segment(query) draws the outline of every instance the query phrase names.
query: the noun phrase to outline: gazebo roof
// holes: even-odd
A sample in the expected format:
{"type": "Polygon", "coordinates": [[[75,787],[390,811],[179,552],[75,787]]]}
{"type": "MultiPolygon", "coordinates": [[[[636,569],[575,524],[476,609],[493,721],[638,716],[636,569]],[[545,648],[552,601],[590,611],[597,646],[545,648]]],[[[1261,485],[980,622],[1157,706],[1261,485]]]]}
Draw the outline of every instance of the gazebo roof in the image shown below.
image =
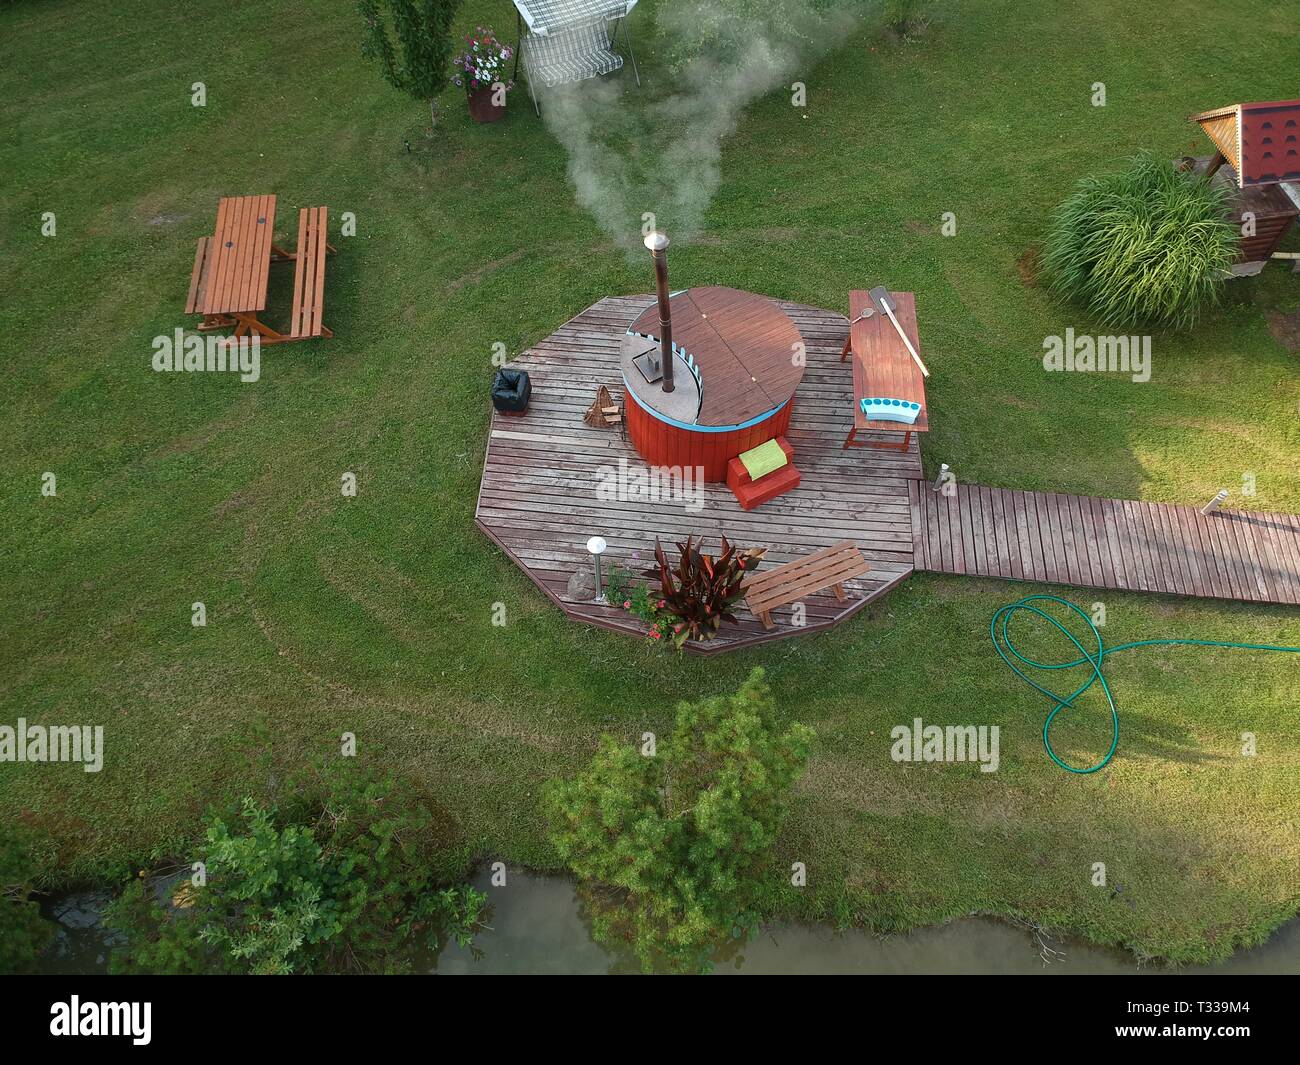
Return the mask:
{"type": "Polygon", "coordinates": [[[1232,166],[1239,186],[1244,187],[1300,180],[1300,100],[1232,105],[1191,116],[1191,121],[1197,122],[1232,166]]]}
{"type": "Polygon", "coordinates": [[[635,7],[638,0],[512,0],[531,33],[545,35],[562,28],[603,18],[612,19],[625,16],[635,7]]]}

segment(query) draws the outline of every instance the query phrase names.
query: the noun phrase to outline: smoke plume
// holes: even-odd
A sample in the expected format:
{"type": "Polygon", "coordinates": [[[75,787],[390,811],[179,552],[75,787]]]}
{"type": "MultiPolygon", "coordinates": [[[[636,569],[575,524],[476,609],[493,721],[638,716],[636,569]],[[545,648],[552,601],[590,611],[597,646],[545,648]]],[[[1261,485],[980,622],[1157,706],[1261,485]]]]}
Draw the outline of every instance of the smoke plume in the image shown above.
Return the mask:
{"type": "MultiPolygon", "coordinates": [[[[807,77],[816,58],[843,42],[870,3],[843,0],[662,0],[655,16],[656,43],[666,58],[667,73],[645,71],[639,91],[615,79],[593,79],[551,90],[542,98],[543,119],[569,155],[568,171],[579,202],[617,243],[630,247],[638,245],[647,212],[653,214],[656,227],[681,238],[697,232],[719,184],[722,141],[735,130],[745,107],[759,97],[807,77]]],[[[644,45],[648,35],[641,31],[633,42],[644,45]]]]}

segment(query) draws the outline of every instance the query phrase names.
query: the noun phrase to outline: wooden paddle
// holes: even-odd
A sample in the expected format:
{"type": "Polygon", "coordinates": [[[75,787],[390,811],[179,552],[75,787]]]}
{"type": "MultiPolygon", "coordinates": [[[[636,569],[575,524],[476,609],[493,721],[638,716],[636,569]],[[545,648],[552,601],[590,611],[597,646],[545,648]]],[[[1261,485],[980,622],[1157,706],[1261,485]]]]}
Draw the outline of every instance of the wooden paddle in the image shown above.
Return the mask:
{"type": "Polygon", "coordinates": [[[896,306],[884,285],[869,290],[869,295],[875,308],[887,316],[913,359],[925,378],[929,378],[929,372],[898,321],[894,313],[896,306]]]}

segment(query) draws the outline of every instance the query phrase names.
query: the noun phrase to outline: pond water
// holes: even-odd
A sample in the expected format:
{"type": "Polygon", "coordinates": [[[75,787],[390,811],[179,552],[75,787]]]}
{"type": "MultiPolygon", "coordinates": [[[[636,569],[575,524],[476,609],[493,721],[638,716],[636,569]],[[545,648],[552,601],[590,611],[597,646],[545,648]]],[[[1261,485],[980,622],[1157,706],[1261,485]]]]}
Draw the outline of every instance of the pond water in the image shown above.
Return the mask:
{"type": "MultiPolygon", "coordinates": [[[[716,974],[1129,974],[1145,972],[1200,974],[1294,974],[1300,971],[1300,919],[1289,922],[1262,946],[1239,952],[1223,964],[1175,969],[1141,967],[1124,953],[1069,941],[1048,943],[1061,954],[1045,965],[1037,939],[1028,931],[994,919],[969,918],[884,939],[856,931],[840,933],[823,926],[779,925],[766,928],[756,938],[717,963],[716,974]]],[[[497,974],[597,974],[638,972],[631,960],[617,957],[592,940],[570,880],[563,877],[511,872],[507,887],[491,888],[486,870],[474,877],[475,886],[487,894],[492,905],[488,928],[478,934],[472,951],[450,945],[436,958],[421,959],[417,969],[448,975],[497,974]]],[[[98,919],[108,893],[86,892],[50,898],[43,907],[46,916],[59,923],[59,935],[43,966],[44,972],[75,974],[106,972],[109,941],[98,919]]]]}

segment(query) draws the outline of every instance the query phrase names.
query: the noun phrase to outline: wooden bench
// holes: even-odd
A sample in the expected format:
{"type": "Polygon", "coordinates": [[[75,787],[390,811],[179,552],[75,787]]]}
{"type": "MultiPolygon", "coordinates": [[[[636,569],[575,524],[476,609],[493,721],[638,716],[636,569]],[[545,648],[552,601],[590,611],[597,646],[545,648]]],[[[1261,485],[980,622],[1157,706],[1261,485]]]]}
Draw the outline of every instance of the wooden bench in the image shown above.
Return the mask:
{"type": "Polygon", "coordinates": [[[211,260],[209,249],[211,238],[206,236],[198,240],[188,295],[185,310],[186,315],[200,313],[200,308],[206,285],[208,272],[211,260]]]}
{"type": "MultiPolygon", "coordinates": [[[[849,294],[850,332],[841,353],[841,363],[852,353],[852,375],[854,394],[853,423],[842,449],[861,448],[908,451],[914,433],[929,432],[928,411],[925,390],[925,377],[886,315],[875,311],[869,291],[851,290],[849,294]],[[913,423],[870,419],[862,408],[862,399],[876,397],[914,402],[921,410],[913,423]],[[854,439],[863,432],[875,435],[887,433],[892,440],[902,433],[901,443],[854,439]]],[[[914,292],[891,292],[900,328],[910,337],[914,347],[919,349],[914,292]]]]}
{"type": "Polygon", "coordinates": [[[294,257],[295,265],[292,312],[289,339],[332,337],[334,333],[323,324],[324,289],[326,254],[335,250],[327,241],[327,207],[300,209],[297,250],[294,257]]]}
{"type": "Polygon", "coordinates": [[[767,630],[775,627],[771,614],[773,610],[790,605],[806,597],[830,588],[839,602],[847,601],[842,585],[847,580],[865,575],[869,569],[868,562],[855,544],[846,540],[790,563],[780,565],[749,580],[745,585],[745,603],[767,630]]]}
{"type": "MultiPolygon", "coordinates": [[[[185,314],[201,314],[211,265],[213,260],[213,237],[205,236],[198,240],[188,295],[185,308],[185,314]]],[[[205,316],[205,324],[213,316],[205,316]]]]}

